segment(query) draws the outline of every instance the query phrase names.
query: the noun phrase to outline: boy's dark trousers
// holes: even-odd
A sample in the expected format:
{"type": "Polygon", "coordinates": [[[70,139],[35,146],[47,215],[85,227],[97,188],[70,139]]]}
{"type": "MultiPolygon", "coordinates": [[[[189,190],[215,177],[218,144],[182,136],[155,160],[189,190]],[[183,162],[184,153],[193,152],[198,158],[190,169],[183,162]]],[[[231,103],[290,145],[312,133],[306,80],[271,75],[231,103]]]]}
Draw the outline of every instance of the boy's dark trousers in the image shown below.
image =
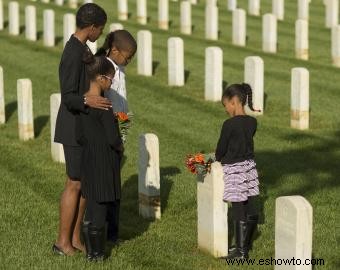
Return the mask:
{"type": "Polygon", "coordinates": [[[115,200],[117,201],[111,202],[109,204],[107,210],[107,214],[106,219],[108,227],[107,236],[107,240],[112,242],[115,243],[118,241],[119,223],[120,204],[120,200],[115,200]]]}

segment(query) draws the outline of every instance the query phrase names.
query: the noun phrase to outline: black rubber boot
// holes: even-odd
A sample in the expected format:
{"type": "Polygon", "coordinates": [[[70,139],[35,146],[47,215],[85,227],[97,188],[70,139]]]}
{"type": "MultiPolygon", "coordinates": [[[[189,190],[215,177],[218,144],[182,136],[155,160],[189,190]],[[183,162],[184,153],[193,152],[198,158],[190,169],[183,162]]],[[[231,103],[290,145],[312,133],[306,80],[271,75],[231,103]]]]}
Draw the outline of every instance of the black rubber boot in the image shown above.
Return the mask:
{"type": "Polygon", "coordinates": [[[91,251],[90,256],[86,257],[91,261],[101,261],[105,259],[105,254],[106,234],[106,226],[99,228],[90,224],[88,227],[88,234],[90,242],[90,248],[89,250],[91,251]]]}
{"type": "MultiPolygon", "coordinates": [[[[257,215],[248,215],[247,218],[247,231],[246,240],[246,244],[248,251],[252,248],[252,239],[257,227],[259,216],[257,215]]],[[[233,245],[228,248],[228,253],[231,253],[235,251],[236,247],[237,246],[233,245]]]]}
{"type": "Polygon", "coordinates": [[[256,231],[259,217],[258,215],[248,215],[247,218],[247,229],[245,242],[248,252],[252,247],[252,239],[255,232],[256,231]]]}
{"type": "Polygon", "coordinates": [[[86,250],[86,258],[88,259],[93,257],[91,245],[89,234],[88,228],[89,229],[90,222],[86,221],[85,220],[82,224],[82,235],[86,250]]]}
{"type": "Polygon", "coordinates": [[[248,257],[248,250],[246,244],[246,240],[247,222],[245,221],[236,221],[235,224],[235,235],[236,249],[227,256],[226,259],[236,259],[234,258],[243,259],[247,259],[248,257]]]}

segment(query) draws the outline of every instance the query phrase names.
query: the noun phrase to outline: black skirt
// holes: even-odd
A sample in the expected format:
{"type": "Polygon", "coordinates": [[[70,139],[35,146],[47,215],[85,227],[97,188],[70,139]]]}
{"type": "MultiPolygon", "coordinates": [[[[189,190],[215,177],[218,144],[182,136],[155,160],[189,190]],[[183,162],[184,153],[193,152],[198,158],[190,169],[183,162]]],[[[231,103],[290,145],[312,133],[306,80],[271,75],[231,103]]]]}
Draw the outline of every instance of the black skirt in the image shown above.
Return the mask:
{"type": "Polygon", "coordinates": [[[73,146],[63,145],[65,160],[66,169],[66,173],[69,178],[74,181],[80,181],[81,177],[81,173],[82,155],[82,147],[80,146],[73,146]]]}
{"type": "Polygon", "coordinates": [[[107,144],[103,142],[91,142],[83,145],[82,163],[81,191],[84,198],[93,200],[99,202],[107,202],[119,200],[121,196],[120,160],[120,155],[107,144]]]}

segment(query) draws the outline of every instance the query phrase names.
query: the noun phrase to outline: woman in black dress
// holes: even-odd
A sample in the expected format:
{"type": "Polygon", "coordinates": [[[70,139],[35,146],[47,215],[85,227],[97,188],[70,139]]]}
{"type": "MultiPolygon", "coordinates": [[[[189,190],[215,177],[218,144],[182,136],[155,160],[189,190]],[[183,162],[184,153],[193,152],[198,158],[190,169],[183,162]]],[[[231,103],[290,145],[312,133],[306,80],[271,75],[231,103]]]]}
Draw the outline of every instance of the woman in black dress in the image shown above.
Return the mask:
{"type": "MultiPolygon", "coordinates": [[[[120,167],[120,160],[123,151],[123,147],[120,135],[117,121],[111,109],[103,110],[93,108],[89,108],[88,113],[81,113],[77,120],[77,137],[78,141],[83,147],[82,166],[81,189],[82,196],[86,199],[86,210],[83,225],[83,234],[86,248],[87,258],[90,260],[100,260],[104,259],[104,254],[106,238],[105,222],[108,206],[121,198],[120,167]]],[[[85,99],[91,96],[98,96],[102,95],[103,91],[110,89],[115,72],[114,67],[111,62],[104,57],[96,57],[90,56],[85,60],[87,63],[87,71],[90,81],[90,86],[85,95],[85,99]]]]}

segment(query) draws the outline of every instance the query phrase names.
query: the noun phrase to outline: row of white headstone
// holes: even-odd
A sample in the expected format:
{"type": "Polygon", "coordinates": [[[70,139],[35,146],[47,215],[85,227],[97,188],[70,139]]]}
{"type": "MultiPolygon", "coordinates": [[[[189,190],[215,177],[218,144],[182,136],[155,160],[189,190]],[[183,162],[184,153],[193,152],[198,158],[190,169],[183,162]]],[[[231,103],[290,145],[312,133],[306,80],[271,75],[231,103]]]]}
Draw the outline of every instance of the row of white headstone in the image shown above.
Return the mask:
{"type": "MultiPolygon", "coordinates": [[[[197,4],[197,1],[183,0],[180,4],[180,20],[182,33],[187,34],[191,34],[191,5],[197,4]]],[[[337,25],[339,12],[338,5],[339,5],[338,0],[324,0],[325,10],[325,26],[329,28],[337,25]]],[[[169,26],[169,0],[158,0],[158,25],[160,29],[167,30],[169,26]]],[[[147,10],[147,0],[136,0],[137,22],[143,25],[147,24],[148,19],[147,10]]],[[[297,19],[309,20],[309,5],[312,0],[297,0],[297,19]]],[[[206,13],[209,17],[206,16],[207,21],[218,21],[218,9],[216,0],[206,0],[206,13]]],[[[284,20],[284,0],[272,0],[272,13],[276,16],[278,20],[284,20]]],[[[123,21],[128,20],[128,0],[117,0],[118,19],[123,21]]],[[[260,16],[260,0],[248,0],[248,14],[255,16],[260,16]]],[[[233,11],[237,9],[237,0],[228,0],[228,10],[233,11]]],[[[213,23],[217,25],[217,22],[213,23]]]]}
{"type": "MultiPolygon", "coordinates": [[[[277,53],[277,18],[272,14],[264,14],[263,19],[262,44],[262,51],[269,53],[277,53]]],[[[298,19],[295,25],[295,56],[299,59],[308,60],[309,56],[308,25],[308,21],[304,19],[298,19]]],[[[244,10],[240,9],[233,10],[232,29],[232,44],[239,46],[246,46],[246,15],[244,10]]],[[[53,10],[49,9],[43,11],[43,44],[46,46],[55,46],[55,18],[53,10]]],[[[25,7],[25,33],[26,39],[33,41],[37,41],[36,16],[36,8],[31,5],[25,7]]],[[[218,34],[216,6],[208,6],[206,17],[206,39],[218,39],[218,34]],[[209,21],[210,16],[216,19],[209,21]]],[[[9,4],[9,34],[14,35],[19,35],[19,3],[12,1],[9,4]]],[[[333,27],[331,37],[332,43],[331,52],[334,66],[340,67],[340,25],[333,27]]],[[[74,33],[76,26],[74,14],[65,14],[63,18],[63,44],[65,45],[71,34],[74,33]]],[[[97,49],[97,42],[86,42],[94,53],[97,49]]],[[[110,32],[122,28],[121,24],[110,24],[110,32]]],[[[2,15],[2,0],[0,0],[0,31],[3,24],[2,15]]],[[[185,24],[183,27],[187,33],[191,28],[191,24],[185,24]]]]}
{"type": "MultiPolygon", "coordinates": [[[[63,1],[65,0],[55,0],[54,3],[59,6],[62,6],[67,2],[69,8],[76,9],[78,6],[78,4],[93,3],[93,0],[85,0],[81,2],[83,3],[78,3],[78,0],[69,0],[63,1]]],[[[41,0],[42,3],[50,3],[50,0],[41,0]]],[[[36,2],[38,0],[31,0],[32,2],[36,2]]]]}
{"type": "MultiPolygon", "coordinates": [[[[43,11],[43,44],[48,47],[52,47],[56,45],[55,40],[55,12],[51,9],[47,9],[43,11]]],[[[37,34],[36,11],[36,7],[32,5],[25,6],[25,36],[27,40],[33,41],[37,41],[37,34]]],[[[12,1],[8,3],[9,9],[9,34],[16,36],[20,34],[19,10],[19,6],[18,2],[12,1]]],[[[63,16],[63,41],[64,47],[70,36],[76,31],[76,19],[74,14],[69,13],[63,16]]],[[[93,52],[96,52],[97,48],[96,42],[90,42],[86,42],[93,52]]],[[[0,1],[0,11],[2,6],[0,1]]],[[[0,20],[1,22],[1,15],[0,20]]]]}
{"type": "MultiPolygon", "coordinates": [[[[291,122],[292,127],[300,129],[308,129],[309,125],[309,72],[304,68],[294,68],[292,71],[292,77],[291,122]]],[[[221,48],[217,47],[208,47],[205,51],[205,84],[204,91],[205,100],[214,101],[219,101],[222,95],[223,73],[223,52],[221,48]]],[[[253,102],[256,109],[262,111],[254,114],[263,114],[264,106],[264,64],[262,59],[256,55],[245,58],[244,81],[252,86],[253,94],[253,102]]],[[[171,86],[184,86],[184,49],[183,40],[178,37],[172,37],[168,39],[168,84],[171,86]]],[[[150,31],[146,30],[142,30],[137,33],[138,50],[137,48],[137,71],[139,75],[152,76],[152,35],[150,31]]],[[[247,113],[252,113],[249,109],[247,113]]]]}
{"type": "MultiPolygon", "coordinates": [[[[275,266],[275,270],[284,269],[299,269],[308,270],[313,269],[311,265],[304,265],[305,260],[311,260],[312,252],[313,211],[312,207],[308,201],[301,196],[284,196],[276,199],[275,224],[275,260],[290,260],[294,258],[301,261],[301,267],[281,264],[275,266]]],[[[220,163],[216,162],[212,164],[211,171],[204,179],[204,181],[198,181],[197,188],[197,209],[198,223],[197,221],[198,244],[199,248],[208,252],[217,257],[227,256],[228,250],[228,209],[226,204],[222,201],[224,185],[223,180],[223,170],[220,163]]]]}

